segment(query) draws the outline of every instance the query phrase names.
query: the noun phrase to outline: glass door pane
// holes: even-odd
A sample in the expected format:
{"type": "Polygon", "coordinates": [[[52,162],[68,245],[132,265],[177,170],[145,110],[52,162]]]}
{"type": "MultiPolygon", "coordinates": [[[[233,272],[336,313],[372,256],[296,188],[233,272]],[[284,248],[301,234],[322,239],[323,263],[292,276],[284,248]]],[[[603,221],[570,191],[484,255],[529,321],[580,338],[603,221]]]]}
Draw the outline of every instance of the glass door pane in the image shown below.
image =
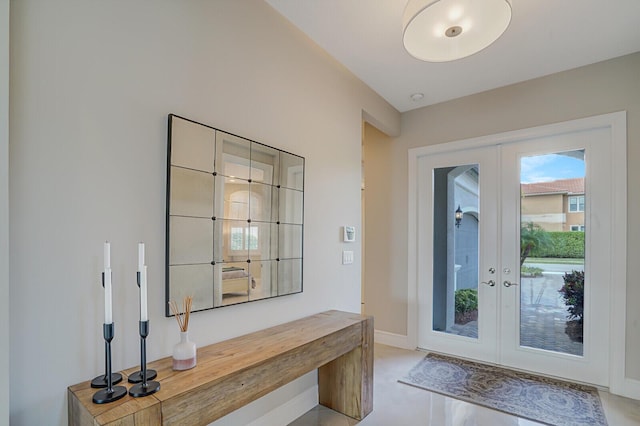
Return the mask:
{"type": "Polygon", "coordinates": [[[520,157],[520,266],[520,346],[546,350],[574,355],[583,356],[585,241],[586,226],[585,221],[585,150],[573,150],[549,154],[520,157]]]}
{"type": "Polygon", "coordinates": [[[432,330],[478,339],[479,235],[479,207],[480,203],[479,180],[479,164],[469,164],[460,166],[435,168],[433,172],[434,195],[433,206],[433,307],[432,330]]]}

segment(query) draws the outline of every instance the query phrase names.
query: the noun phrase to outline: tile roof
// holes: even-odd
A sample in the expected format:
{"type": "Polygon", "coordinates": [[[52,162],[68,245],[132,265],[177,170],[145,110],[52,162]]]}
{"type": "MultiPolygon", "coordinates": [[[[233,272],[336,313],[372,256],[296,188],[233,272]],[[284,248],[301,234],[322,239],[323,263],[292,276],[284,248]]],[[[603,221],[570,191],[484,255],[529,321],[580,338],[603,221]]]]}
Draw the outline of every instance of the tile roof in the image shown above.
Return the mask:
{"type": "Polygon", "coordinates": [[[571,179],[564,179],[546,182],[526,183],[521,184],[521,191],[523,195],[539,195],[551,193],[583,194],[585,192],[584,187],[584,178],[573,178],[571,179]]]}

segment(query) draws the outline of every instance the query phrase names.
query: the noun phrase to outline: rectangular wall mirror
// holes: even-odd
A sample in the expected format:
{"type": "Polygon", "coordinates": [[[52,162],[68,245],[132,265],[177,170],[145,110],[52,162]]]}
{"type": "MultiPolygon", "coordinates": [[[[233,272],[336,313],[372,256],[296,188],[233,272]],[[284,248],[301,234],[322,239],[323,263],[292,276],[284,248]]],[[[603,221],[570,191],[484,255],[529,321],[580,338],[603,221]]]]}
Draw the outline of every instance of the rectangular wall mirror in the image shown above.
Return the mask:
{"type": "MultiPolygon", "coordinates": [[[[166,255],[166,301],[175,300],[180,305],[185,296],[193,296],[193,310],[198,311],[302,292],[304,192],[304,158],[254,141],[243,138],[170,113],[168,120],[166,255]]],[[[166,316],[172,315],[166,303],[166,316]]]]}

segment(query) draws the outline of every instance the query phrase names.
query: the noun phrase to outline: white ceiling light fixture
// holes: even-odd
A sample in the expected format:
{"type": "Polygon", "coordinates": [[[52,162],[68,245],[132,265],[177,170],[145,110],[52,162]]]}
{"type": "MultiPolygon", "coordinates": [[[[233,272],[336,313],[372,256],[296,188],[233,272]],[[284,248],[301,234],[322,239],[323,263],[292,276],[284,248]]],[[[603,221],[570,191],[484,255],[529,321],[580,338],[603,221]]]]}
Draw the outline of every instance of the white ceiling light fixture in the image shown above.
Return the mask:
{"type": "Polygon", "coordinates": [[[409,0],[405,8],[403,19],[403,40],[404,46],[408,53],[420,60],[431,62],[445,62],[463,58],[478,52],[492,44],[505,32],[511,20],[511,5],[509,0],[409,0]]]}

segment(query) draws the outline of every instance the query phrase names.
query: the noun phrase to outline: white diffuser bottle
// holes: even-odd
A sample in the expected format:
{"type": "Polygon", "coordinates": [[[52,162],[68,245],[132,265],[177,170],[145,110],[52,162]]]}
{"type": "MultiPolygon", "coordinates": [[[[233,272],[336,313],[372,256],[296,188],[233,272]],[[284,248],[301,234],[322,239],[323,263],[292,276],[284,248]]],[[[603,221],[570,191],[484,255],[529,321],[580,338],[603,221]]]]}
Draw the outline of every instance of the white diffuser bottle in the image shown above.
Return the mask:
{"type": "Polygon", "coordinates": [[[180,329],[180,342],[174,346],[172,356],[173,360],[172,365],[173,370],[187,370],[196,366],[196,343],[189,340],[188,329],[189,321],[193,300],[192,296],[186,296],[183,301],[182,310],[179,309],[177,304],[173,301],[169,301],[170,308],[175,317],[180,329]]]}
{"type": "Polygon", "coordinates": [[[175,345],[173,349],[173,370],[185,370],[190,369],[196,366],[196,346],[195,342],[190,341],[188,335],[188,331],[180,331],[180,342],[175,345]]]}

